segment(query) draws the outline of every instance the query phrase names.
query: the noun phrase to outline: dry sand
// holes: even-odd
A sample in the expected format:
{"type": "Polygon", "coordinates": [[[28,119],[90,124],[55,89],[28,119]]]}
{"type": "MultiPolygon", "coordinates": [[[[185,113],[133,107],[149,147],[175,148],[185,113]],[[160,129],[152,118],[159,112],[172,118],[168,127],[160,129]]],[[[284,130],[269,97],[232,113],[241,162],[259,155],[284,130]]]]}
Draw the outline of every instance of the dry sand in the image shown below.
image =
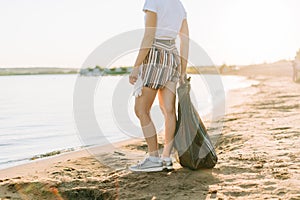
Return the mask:
{"type": "MultiPolygon", "coordinates": [[[[300,199],[300,101],[300,85],[292,82],[292,69],[289,63],[278,63],[273,65],[265,65],[244,67],[237,71],[227,72],[227,74],[242,75],[260,82],[250,87],[232,91],[229,96],[230,101],[226,116],[223,120],[223,130],[218,140],[217,151],[220,160],[214,169],[193,171],[183,168],[175,162],[175,170],[170,172],[148,173],[131,173],[126,167],[134,163],[146,154],[146,144],[142,141],[129,141],[112,146],[70,153],[42,160],[28,164],[0,171],[0,199],[295,199],[300,199]]],[[[218,127],[210,127],[210,134],[218,127]]],[[[205,122],[213,124],[215,122],[205,122]]]]}

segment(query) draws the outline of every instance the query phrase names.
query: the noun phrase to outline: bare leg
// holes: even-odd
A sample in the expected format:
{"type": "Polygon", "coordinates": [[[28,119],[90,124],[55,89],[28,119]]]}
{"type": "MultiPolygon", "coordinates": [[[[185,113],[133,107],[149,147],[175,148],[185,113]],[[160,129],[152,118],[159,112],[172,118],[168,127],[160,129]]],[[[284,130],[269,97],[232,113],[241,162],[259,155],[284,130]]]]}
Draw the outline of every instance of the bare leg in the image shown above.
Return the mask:
{"type": "Polygon", "coordinates": [[[168,82],[166,86],[164,88],[159,90],[158,94],[159,102],[160,106],[165,118],[165,141],[164,148],[162,156],[165,157],[170,157],[171,152],[173,147],[173,142],[176,125],[175,101],[176,99],[176,83],[172,82],[168,82]]]}
{"type": "Polygon", "coordinates": [[[139,118],[140,122],[146,142],[147,142],[149,155],[152,156],[158,157],[159,155],[158,150],[158,146],[156,130],[150,116],[150,110],[157,93],[157,90],[152,89],[147,87],[143,87],[142,92],[142,96],[136,98],[135,101],[135,112],[137,117],[139,118]]]}

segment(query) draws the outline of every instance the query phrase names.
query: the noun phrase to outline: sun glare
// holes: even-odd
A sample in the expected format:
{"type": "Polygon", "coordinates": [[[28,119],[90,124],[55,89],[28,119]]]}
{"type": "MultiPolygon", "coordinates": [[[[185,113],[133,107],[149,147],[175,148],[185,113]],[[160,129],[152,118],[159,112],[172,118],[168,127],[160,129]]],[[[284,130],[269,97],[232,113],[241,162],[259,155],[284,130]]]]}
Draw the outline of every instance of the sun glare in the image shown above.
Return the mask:
{"type": "MultiPolygon", "coordinates": [[[[290,48],[288,40],[290,34],[291,20],[291,16],[288,9],[284,6],[284,1],[265,0],[263,1],[236,1],[236,4],[229,5],[229,11],[225,18],[224,17],[223,29],[225,33],[223,36],[230,50],[235,49],[235,52],[227,52],[232,56],[237,57],[236,53],[238,52],[240,58],[249,59],[250,63],[260,62],[263,58],[266,61],[275,61],[285,56],[290,48]]],[[[243,63],[243,60],[239,61],[243,63]]]]}

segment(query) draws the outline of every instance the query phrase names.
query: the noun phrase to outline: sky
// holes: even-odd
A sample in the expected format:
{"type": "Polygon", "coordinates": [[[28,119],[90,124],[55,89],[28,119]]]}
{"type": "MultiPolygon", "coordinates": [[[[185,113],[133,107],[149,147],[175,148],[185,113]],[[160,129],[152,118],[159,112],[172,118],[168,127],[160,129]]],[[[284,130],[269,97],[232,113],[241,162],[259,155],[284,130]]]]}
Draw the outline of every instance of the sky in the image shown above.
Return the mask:
{"type": "MultiPolygon", "coordinates": [[[[0,67],[81,67],[88,56],[100,45],[112,37],[127,31],[144,28],[144,15],[142,8],[145,0],[0,0],[0,67]]],[[[224,64],[237,65],[243,65],[277,61],[283,59],[293,59],[300,46],[300,28],[299,24],[300,16],[300,0],[181,0],[187,12],[190,34],[190,38],[202,47],[216,65],[224,64]]],[[[119,60],[115,65],[133,65],[135,58],[135,54],[119,60]]]]}

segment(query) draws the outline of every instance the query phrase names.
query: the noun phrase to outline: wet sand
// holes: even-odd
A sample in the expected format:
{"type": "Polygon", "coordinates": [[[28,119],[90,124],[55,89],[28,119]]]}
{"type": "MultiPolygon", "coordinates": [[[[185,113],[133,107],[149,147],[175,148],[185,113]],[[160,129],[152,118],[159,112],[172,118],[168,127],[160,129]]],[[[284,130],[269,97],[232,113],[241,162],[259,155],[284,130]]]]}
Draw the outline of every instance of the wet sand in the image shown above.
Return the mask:
{"type": "MultiPolygon", "coordinates": [[[[0,199],[295,199],[300,199],[300,85],[292,82],[292,69],[289,63],[279,63],[271,65],[262,65],[243,67],[236,71],[227,72],[228,75],[242,75],[259,82],[250,87],[232,91],[229,95],[227,113],[222,121],[223,129],[219,135],[216,149],[219,157],[219,162],[213,169],[193,171],[182,167],[175,161],[175,171],[154,173],[133,173],[128,170],[128,166],[143,158],[147,150],[145,142],[138,140],[123,142],[115,145],[69,153],[41,160],[28,164],[0,171],[0,199]]],[[[210,125],[209,133],[214,136],[214,131],[221,127],[213,127],[217,122],[204,121],[210,125]]],[[[160,143],[163,142],[160,135],[160,143]]]]}

